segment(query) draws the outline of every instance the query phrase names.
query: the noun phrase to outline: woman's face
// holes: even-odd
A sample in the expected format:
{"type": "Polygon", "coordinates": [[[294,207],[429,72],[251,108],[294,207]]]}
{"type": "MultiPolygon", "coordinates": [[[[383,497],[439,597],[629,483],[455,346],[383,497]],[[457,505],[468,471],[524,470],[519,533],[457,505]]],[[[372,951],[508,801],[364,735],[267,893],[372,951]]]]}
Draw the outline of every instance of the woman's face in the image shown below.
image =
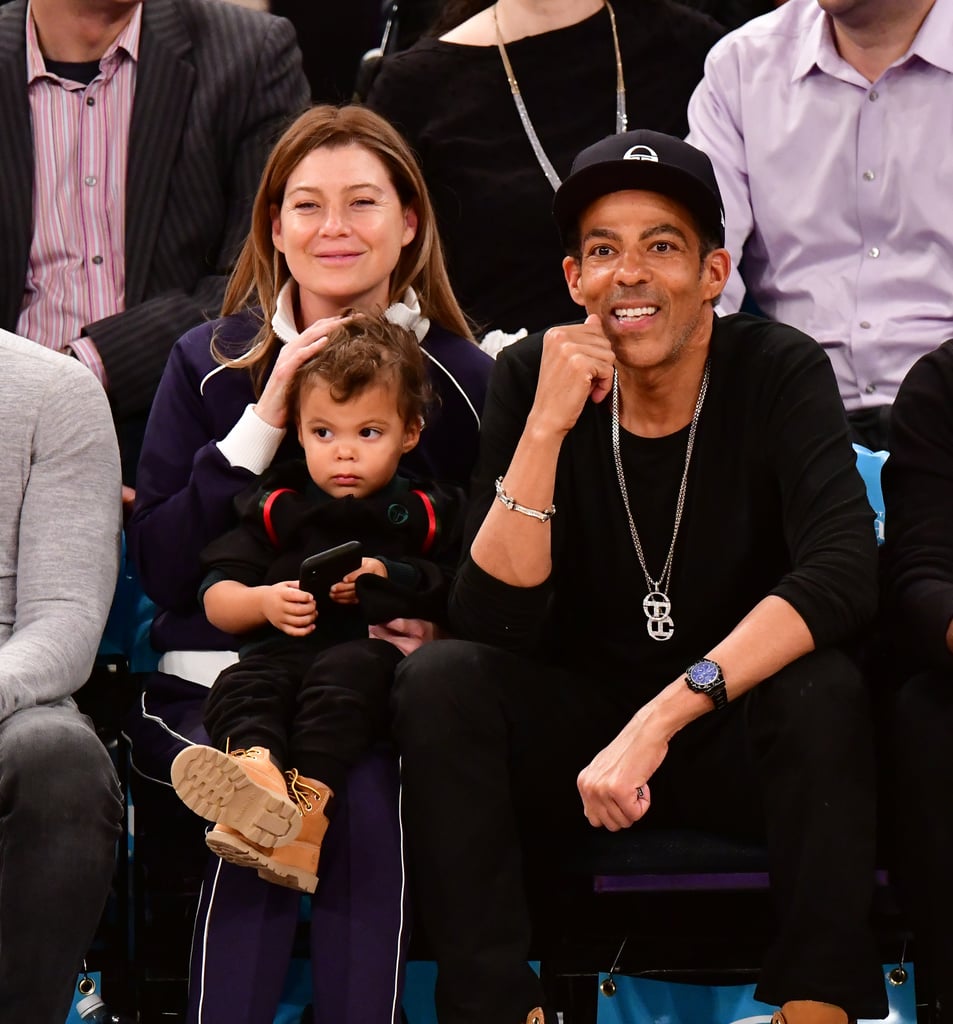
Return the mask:
{"type": "Polygon", "coordinates": [[[288,179],[281,207],[272,210],[272,236],[275,247],[284,254],[290,273],[299,285],[299,328],[304,329],[319,318],[332,316],[351,306],[367,312],[381,311],[388,303],[390,279],[402,249],[415,238],[418,217],[413,209],[403,207],[381,159],[360,145],[315,149],[299,162],[288,179]]]}

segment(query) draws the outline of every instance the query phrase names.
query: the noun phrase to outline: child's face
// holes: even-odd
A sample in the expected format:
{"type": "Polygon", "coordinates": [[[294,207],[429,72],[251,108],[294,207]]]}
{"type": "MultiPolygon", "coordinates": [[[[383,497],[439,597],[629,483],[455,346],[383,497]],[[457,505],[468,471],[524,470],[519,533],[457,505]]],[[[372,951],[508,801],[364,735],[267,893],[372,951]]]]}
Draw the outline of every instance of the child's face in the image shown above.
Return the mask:
{"type": "Polygon", "coordinates": [[[400,457],[417,445],[420,432],[419,424],[405,424],[398,411],[394,385],[376,385],[342,403],[333,401],[328,384],[320,382],[301,395],[297,435],[304,450],[310,477],[322,490],[334,497],[365,497],[383,488],[395,473],[400,457]]]}

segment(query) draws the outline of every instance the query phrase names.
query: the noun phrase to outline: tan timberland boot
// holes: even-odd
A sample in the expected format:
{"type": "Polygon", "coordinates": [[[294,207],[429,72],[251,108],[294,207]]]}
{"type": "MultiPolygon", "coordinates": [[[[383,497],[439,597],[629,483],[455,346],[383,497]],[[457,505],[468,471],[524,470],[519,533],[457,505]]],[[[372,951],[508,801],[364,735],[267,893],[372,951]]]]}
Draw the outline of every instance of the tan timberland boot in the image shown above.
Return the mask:
{"type": "Polygon", "coordinates": [[[786,1002],[781,1010],[776,1011],[772,1017],[771,1024],[856,1024],[843,1009],[832,1004],[822,1002],[806,1000],[799,1000],[786,1002]]]}
{"type": "Polygon", "coordinates": [[[304,779],[295,770],[286,773],[289,796],[294,800],[301,819],[301,827],[296,840],[279,848],[268,848],[249,841],[247,837],[226,825],[219,824],[206,835],[206,845],[222,859],[241,866],[256,868],[260,877],[268,881],[309,893],[315,892],[318,882],[317,873],[321,844],[328,826],[325,810],[333,794],[329,788],[316,780],[304,779]]]}
{"type": "Polygon", "coordinates": [[[195,745],[180,752],[172,763],[171,781],[178,795],[189,808],[201,816],[238,832],[253,844],[269,848],[289,843],[296,838],[303,824],[297,803],[289,797],[284,776],[270,758],[268,748],[256,747],[225,752],[209,746],[195,745]]]}
{"type": "Polygon", "coordinates": [[[274,848],[258,846],[237,831],[223,824],[217,824],[206,836],[206,845],[222,859],[240,866],[251,867],[256,869],[266,862],[274,852],[274,848]]]}
{"type": "Polygon", "coordinates": [[[526,1019],[525,1024],[545,1024],[543,1010],[539,1006],[530,1012],[526,1019]]]}
{"type": "Polygon", "coordinates": [[[301,777],[296,770],[285,773],[288,780],[288,794],[297,804],[302,820],[302,826],[297,838],[293,842],[273,850],[266,863],[259,865],[258,875],[263,879],[308,893],[314,893],[318,883],[317,870],[322,842],[329,823],[326,814],[327,805],[334,793],[320,781],[301,777]]]}

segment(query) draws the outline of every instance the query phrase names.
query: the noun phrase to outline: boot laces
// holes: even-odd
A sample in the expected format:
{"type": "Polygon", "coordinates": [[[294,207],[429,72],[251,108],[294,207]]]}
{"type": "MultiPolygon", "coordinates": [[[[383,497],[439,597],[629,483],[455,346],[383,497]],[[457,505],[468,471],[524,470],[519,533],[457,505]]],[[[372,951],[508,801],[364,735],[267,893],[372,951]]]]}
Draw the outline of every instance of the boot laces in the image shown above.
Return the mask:
{"type": "Polygon", "coordinates": [[[289,797],[297,803],[300,812],[304,814],[312,812],[323,798],[323,794],[313,787],[304,782],[295,768],[285,772],[289,797]]]}
{"type": "Polygon", "coordinates": [[[226,739],[225,755],[238,758],[246,758],[257,761],[260,757],[260,752],[259,748],[238,748],[234,750],[230,750],[230,739],[226,739]]]}

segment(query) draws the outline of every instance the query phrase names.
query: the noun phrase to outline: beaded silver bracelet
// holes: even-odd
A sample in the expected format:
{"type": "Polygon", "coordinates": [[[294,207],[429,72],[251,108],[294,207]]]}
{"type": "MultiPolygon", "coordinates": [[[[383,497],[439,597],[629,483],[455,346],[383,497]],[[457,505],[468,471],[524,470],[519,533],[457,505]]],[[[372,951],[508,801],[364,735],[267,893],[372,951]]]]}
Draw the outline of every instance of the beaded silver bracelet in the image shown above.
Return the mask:
{"type": "Polygon", "coordinates": [[[503,487],[503,477],[499,476],[495,482],[496,498],[508,509],[536,519],[544,523],[549,521],[556,514],[556,506],[552,505],[541,511],[524,506],[518,503],[506,493],[503,487]]]}

